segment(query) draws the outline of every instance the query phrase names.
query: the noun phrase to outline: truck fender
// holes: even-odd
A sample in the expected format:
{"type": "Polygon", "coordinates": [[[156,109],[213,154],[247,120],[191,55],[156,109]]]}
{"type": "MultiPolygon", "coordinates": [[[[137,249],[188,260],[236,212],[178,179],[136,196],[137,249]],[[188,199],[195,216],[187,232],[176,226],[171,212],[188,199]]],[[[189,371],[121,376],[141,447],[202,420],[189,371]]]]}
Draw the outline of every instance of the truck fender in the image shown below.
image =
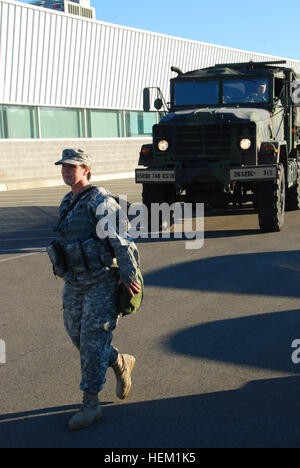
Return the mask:
{"type": "Polygon", "coordinates": [[[259,164],[277,164],[282,163],[286,171],[287,165],[287,144],[284,140],[283,142],[277,141],[265,141],[261,143],[259,154],[259,164]]]}
{"type": "Polygon", "coordinates": [[[152,165],[153,161],[153,144],[144,144],[141,148],[139,158],[138,165],[148,167],[152,165]]]}

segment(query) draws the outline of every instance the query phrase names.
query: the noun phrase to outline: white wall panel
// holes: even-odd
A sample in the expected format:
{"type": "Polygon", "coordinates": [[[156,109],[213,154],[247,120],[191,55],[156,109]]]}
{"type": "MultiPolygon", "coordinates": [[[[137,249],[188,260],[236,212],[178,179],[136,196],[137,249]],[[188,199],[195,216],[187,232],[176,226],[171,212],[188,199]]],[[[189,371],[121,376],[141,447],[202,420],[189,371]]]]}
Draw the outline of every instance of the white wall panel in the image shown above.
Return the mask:
{"type": "MultiPolygon", "coordinates": [[[[170,70],[171,65],[177,66],[184,71],[210,66],[219,63],[254,60],[268,60],[278,58],[167,36],[86,19],[7,0],[0,0],[0,103],[128,109],[142,109],[142,91],[145,86],[159,86],[168,101],[169,97],[169,80],[173,75],[170,70]]],[[[300,61],[289,61],[287,63],[300,73],[300,61]]]]}

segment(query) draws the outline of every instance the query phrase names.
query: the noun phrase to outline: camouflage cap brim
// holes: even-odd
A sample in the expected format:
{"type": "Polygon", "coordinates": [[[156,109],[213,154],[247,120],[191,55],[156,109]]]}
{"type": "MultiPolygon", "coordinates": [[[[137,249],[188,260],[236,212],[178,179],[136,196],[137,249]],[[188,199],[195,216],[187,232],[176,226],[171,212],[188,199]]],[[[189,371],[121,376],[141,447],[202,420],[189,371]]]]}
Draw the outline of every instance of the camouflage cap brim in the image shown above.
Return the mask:
{"type": "Polygon", "coordinates": [[[87,152],[81,149],[76,149],[70,148],[72,149],[67,149],[63,150],[62,155],[62,159],[61,159],[54,164],[56,165],[60,165],[64,163],[73,165],[77,166],[80,165],[84,165],[90,168],[92,163],[92,159],[91,155],[87,152]]]}
{"type": "Polygon", "coordinates": [[[76,165],[81,165],[84,163],[81,161],[77,161],[73,159],[68,160],[64,159],[60,159],[62,160],[56,162],[55,165],[62,165],[64,163],[73,165],[78,166],[76,165]]]}

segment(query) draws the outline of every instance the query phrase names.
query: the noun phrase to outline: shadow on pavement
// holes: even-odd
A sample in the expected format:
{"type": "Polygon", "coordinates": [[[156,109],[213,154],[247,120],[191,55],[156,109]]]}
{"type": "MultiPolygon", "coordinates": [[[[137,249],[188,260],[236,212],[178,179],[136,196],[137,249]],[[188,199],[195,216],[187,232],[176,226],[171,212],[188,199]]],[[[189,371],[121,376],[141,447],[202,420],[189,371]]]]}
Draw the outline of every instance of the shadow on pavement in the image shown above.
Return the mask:
{"type": "Polygon", "coordinates": [[[58,207],[46,206],[41,207],[33,206],[24,206],[22,207],[14,207],[0,208],[0,255],[7,252],[12,253],[29,253],[39,249],[43,248],[49,244],[54,235],[53,229],[57,222],[58,207]]]}
{"type": "Polygon", "coordinates": [[[205,233],[205,239],[226,238],[255,235],[259,235],[258,234],[262,235],[259,229],[238,229],[234,230],[206,230],[205,233]]]}
{"type": "Polygon", "coordinates": [[[274,370],[295,374],[300,372],[300,364],[296,365],[292,360],[292,353],[298,349],[291,346],[294,340],[300,339],[300,310],[295,310],[269,313],[205,323],[191,328],[185,329],[169,337],[164,344],[174,352],[195,357],[199,359],[206,359],[250,367],[274,370]]]}
{"type": "MultiPolygon", "coordinates": [[[[276,296],[282,296],[300,298],[300,250],[228,255],[208,258],[172,265],[145,275],[145,284],[149,286],[189,290],[221,292],[230,294],[276,296]]],[[[245,303],[244,315],[248,304],[245,303]]]]}
{"type": "Polygon", "coordinates": [[[238,206],[234,207],[231,205],[224,209],[215,209],[205,210],[205,216],[206,218],[210,217],[231,216],[246,215],[250,215],[257,214],[257,212],[250,203],[249,205],[244,205],[243,209],[239,207],[238,206]]]}
{"type": "MultiPolygon", "coordinates": [[[[53,229],[57,222],[58,211],[58,207],[54,206],[22,206],[18,207],[0,207],[0,255],[8,251],[12,253],[32,252],[38,248],[43,248],[50,243],[52,237],[54,236],[53,229]]],[[[258,229],[248,229],[230,230],[206,231],[205,238],[221,238],[252,235],[260,233],[258,229]]],[[[176,238],[173,232],[167,234],[165,239],[163,233],[159,233],[157,239],[154,234],[149,233],[147,238],[137,238],[137,243],[165,242],[187,240],[192,238],[185,236],[183,231],[181,238],[176,238]]],[[[234,214],[246,214],[249,212],[238,211],[232,210],[234,214]]],[[[202,235],[202,233],[197,232],[197,236],[202,235]]],[[[217,216],[218,212],[212,215],[217,216]]],[[[194,231],[194,239],[196,234],[194,231]]]]}
{"type": "Polygon", "coordinates": [[[27,447],[84,448],[105,448],[106,453],[112,448],[181,448],[222,447],[246,447],[291,448],[300,446],[299,431],[300,407],[298,390],[300,382],[300,376],[253,381],[241,389],[200,395],[196,395],[135,403],[121,404],[104,407],[103,418],[91,427],[83,431],[73,433],[68,431],[66,426],[74,407],[52,408],[38,410],[31,413],[19,413],[2,416],[0,422],[0,447],[5,448],[27,447]]]}

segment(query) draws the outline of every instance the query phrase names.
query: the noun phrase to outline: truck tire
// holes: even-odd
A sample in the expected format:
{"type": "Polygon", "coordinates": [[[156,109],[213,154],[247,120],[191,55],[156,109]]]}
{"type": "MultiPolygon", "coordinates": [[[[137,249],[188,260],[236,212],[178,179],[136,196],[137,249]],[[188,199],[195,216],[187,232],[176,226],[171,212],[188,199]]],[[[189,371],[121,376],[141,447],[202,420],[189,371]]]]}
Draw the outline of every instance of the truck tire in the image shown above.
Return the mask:
{"type": "Polygon", "coordinates": [[[258,208],[258,214],[260,230],[263,232],[277,232],[281,230],[284,223],[285,201],[285,174],[283,166],[281,164],[278,169],[277,177],[276,181],[257,182],[256,193],[256,197],[258,208]]]}
{"type": "Polygon", "coordinates": [[[290,211],[299,210],[300,208],[300,164],[298,161],[297,172],[297,177],[295,185],[294,185],[286,191],[286,211],[290,211]]]}
{"type": "MultiPolygon", "coordinates": [[[[143,189],[142,196],[143,204],[147,207],[148,213],[148,219],[146,220],[148,224],[148,233],[153,231],[151,216],[151,203],[167,203],[170,205],[174,203],[176,199],[176,191],[175,187],[171,185],[153,184],[143,184],[143,189]]],[[[170,218],[163,219],[162,213],[160,213],[159,222],[159,231],[169,228],[173,222],[173,214],[172,212],[170,218]]]]}

